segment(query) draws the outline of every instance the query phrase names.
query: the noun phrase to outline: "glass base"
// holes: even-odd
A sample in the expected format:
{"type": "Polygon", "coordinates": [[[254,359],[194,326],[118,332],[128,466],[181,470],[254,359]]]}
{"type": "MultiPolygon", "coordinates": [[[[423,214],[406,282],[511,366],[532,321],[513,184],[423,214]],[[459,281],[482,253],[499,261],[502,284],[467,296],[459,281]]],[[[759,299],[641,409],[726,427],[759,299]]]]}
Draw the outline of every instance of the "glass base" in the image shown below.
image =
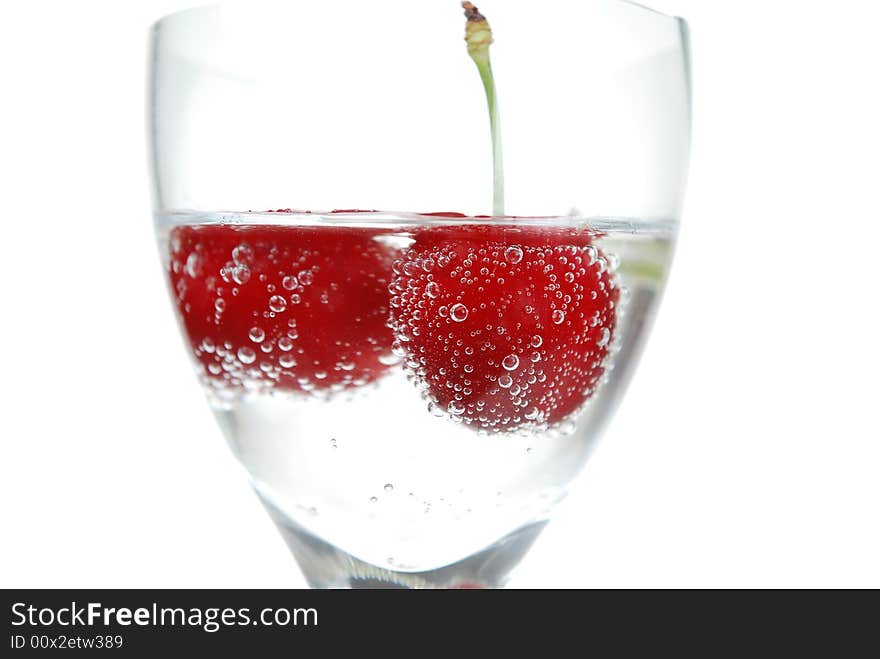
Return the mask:
{"type": "Polygon", "coordinates": [[[459,562],[434,570],[422,572],[397,572],[369,564],[316,537],[288,518],[257,492],[260,498],[282,535],[311,587],[322,589],[492,589],[504,587],[511,572],[522,559],[545,526],[547,521],[535,522],[506,536],[489,547],[459,562]]]}

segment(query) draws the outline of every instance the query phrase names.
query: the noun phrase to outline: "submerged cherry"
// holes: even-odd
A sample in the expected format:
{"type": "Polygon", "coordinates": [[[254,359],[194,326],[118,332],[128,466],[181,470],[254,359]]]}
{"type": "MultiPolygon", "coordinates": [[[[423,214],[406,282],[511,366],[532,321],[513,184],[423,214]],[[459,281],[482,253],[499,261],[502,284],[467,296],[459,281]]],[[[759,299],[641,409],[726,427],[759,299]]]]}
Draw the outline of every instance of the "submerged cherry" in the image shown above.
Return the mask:
{"type": "Polygon", "coordinates": [[[595,391],[603,375],[614,338],[619,290],[603,253],[596,247],[590,234],[569,229],[488,225],[468,225],[460,227],[436,227],[417,233],[413,246],[394,265],[391,302],[397,352],[404,355],[408,370],[434,406],[475,429],[497,432],[557,424],[576,413],[595,391]]]}
{"type": "Polygon", "coordinates": [[[208,381],[218,387],[272,389],[303,392],[340,391],[373,382],[387,371],[394,358],[390,351],[393,337],[388,327],[388,286],[394,251],[376,239],[379,232],[364,228],[271,226],[209,225],[176,227],[170,234],[171,254],[169,272],[174,299],[191,348],[208,381]]]}

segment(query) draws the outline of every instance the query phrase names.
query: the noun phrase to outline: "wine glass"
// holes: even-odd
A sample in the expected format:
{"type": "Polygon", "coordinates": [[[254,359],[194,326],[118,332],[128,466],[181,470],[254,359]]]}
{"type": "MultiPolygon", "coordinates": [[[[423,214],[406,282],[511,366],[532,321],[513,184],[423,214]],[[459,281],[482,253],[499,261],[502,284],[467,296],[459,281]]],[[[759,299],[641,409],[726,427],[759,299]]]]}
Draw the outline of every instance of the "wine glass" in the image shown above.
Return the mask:
{"type": "Polygon", "coordinates": [[[687,170],[690,116],[687,32],[685,22],[621,0],[486,1],[478,7],[449,0],[222,5],[183,11],[156,22],[151,33],[149,112],[155,224],[168,286],[188,352],[223,434],[313,587],[498,587],[503,585],[578,475],[625,389],[657,308],[672,257],[687,170]]]}

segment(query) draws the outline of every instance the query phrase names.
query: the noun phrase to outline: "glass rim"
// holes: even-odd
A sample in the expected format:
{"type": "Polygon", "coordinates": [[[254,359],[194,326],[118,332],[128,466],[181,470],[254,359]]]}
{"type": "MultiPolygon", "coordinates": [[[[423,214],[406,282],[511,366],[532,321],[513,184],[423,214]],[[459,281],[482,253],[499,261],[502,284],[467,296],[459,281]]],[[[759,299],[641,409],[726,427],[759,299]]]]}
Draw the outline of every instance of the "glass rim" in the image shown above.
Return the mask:
{"type": "MultiPolygon", "coordinates": [[[[149,31],[154,32],[167,24],[171,24],[191,15],[205,13],[235,7],[250,11],[263,11],[273,9],[272,5],[265,1],[252,1],[246,4],[235,0],[225,0],[225,1],[205,3],[171,12],[161,16],[152,22],[149,31]]],[[[680,16],[665,13],[634,0],[597,0],[605,3],[612,4],[627,5],[666,21],[687,25],[686,20],[680,16]]]]}

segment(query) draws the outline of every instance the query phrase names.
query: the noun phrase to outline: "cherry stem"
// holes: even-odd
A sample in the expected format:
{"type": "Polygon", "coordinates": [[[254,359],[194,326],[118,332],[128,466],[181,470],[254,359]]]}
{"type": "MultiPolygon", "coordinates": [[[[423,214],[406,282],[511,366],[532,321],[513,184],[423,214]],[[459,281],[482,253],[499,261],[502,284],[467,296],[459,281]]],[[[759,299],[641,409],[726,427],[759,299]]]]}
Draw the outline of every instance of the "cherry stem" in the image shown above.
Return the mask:
{"type": "Polygon", "coordinates": [[[495,82],[490,59],[489,48],[493,41],[492,30],[487,20],[471,2],[462,3],[467,18],[466,39],[469,54],[477,66],[485,91],[488,104],[493,150],[493,189],[494,193],[493,216],[501,217],[505,215],[505,201],[503,157],[500,121],[495,82]]]}

